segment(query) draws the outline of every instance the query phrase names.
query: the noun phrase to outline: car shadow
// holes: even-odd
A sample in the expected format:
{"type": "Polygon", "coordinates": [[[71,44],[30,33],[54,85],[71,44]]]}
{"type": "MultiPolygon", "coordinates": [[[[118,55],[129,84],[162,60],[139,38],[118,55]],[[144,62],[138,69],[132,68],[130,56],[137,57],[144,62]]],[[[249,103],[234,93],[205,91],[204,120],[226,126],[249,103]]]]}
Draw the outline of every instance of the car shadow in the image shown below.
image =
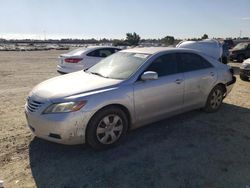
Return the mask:
{"type": "Polygon", "coordinates": [[[248,182],[249,185],[250,164],[249,160],[250,152],[249,141],[250,143],[250,109],[244,108],[229,104],[223,104],[221,108],[218,112],[208,114],[197,110],[176,116],[138,129],[130,132],[121,144],[111,149],[103,151],[95,151],[88,147],[84,146],[68,146],[51,143],[37,138],[32,139],[29,147],[30,166],[37,188],[50,187],[146,187],[186,187],[245,187],[248,182]]]}

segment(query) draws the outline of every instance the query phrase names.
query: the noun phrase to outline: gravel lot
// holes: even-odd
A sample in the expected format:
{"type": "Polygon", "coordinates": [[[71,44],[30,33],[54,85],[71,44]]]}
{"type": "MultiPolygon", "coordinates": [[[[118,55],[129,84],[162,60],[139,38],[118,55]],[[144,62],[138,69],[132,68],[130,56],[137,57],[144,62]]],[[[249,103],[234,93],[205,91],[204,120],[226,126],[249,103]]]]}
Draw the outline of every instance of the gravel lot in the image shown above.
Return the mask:
{"type": "MultiPolygon", "coordinates": [[[[28,93],[35,85],[44,80],[59,75],[56,71],[57,57],[63,51],[48,51],[36,52],[0,52],[0,161],[0,179],[4,181],[4,187],[65,187],[151,187],[192,188],[200,187],[205,188],[245,188],[250,185],[250,82],[242,82],[237,75],[237,83],[230,94],[224,101],[222,108],[217,113],[207,114],[199,110],[183,114],[130,132],[125,140],[117,147],[106,151],[96,152],[84,146],[63,146],[34,138],[26,126],[24,111],[25,100],[28,93]]],[[[238,75],[238,63],[230,63],[235,69],[238,75]]]]}

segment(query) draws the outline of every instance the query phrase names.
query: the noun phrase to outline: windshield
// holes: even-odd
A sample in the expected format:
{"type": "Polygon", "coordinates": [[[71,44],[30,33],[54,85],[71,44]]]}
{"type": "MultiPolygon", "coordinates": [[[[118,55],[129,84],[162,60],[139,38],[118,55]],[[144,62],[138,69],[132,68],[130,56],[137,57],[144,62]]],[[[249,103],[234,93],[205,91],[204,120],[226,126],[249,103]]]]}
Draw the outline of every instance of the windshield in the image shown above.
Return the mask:
{"type": "Polygon", "coordinates": [[[139,53],[123,52],[118,52],[102,60],[98,63],[86,71],[87,72],[98,75],[103,77],[115,79],[119,79],[124,80],[130,77],[145,61],[148,57],[150,55],[146,54],[139,53]]]}
{"type": "Polygon", "coordinates": [[[247,48],[248,44],[249,43],[240,43],[236,45],[233,49],[234,50],[243,50],[247,48]]]}

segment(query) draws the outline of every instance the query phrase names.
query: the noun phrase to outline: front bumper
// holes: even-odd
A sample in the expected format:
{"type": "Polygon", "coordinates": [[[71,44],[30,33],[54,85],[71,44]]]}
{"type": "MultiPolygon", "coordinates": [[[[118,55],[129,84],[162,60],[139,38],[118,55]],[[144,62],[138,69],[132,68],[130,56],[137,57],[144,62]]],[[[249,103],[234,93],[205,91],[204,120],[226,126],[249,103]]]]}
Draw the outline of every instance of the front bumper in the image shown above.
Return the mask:
{"type": "Polygon", "coordinates": [[[81,144],[85,143],[85,135],[87,124],[93,114],[90,112],[82,112],[80,111],[68,113],[43,114],[34,112],[30,112],[26,107],[25,112],[28,126],[34,135],[40,138],[50,141],[63,144],[70,145],[81,144]]]}
{"type": "Polygon", "coordinates": [[[81,67],[71,68],[61,65],[57,65],[57,72],[61,74],[65,74],[74,72],[79,71],[84,69],[81,67]]]}
{"type": "Polygon", "coordinates": [[[226,83],[226,86],[230,86],[236,83],[236,77],[234,76],[232,76],[232,80],[226,83]]]}
{"type": "Polygon", "coordinates": [[[232,76],[232,80],[230,81],[225,84],[226,88],[226,92],[224,97],[226,97],[231,91],[233,87],[236,82],[236,77],[234,76],[232,76]]]}

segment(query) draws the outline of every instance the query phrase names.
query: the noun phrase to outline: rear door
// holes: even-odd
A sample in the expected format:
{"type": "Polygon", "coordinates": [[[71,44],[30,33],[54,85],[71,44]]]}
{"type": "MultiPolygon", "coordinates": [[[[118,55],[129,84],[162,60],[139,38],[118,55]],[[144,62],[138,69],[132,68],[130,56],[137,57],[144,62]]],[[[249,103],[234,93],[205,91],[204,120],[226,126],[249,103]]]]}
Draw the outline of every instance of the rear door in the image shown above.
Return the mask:
{"type": "Polygon", "coordinates": [[[151,71],[158,72],[158,79],[156,80],[141,81],[140,78],[134,85],[134,97],[135,111],[136,117],[138,122],[143,123],[148,123],[161,118],[168,114],[171,114],[181,110],[183,101],[183,91],[184,89],[183,74],[179,72],[175,54],[166,54],[157,58],[152,62],[148,68],[142,72],[151,71]]]}
{"type": "Polygon", "coordinates": [[[204,58],[197,54],[191,53],[178,53],[177,55],[178,61],[181,66],[181,70],[183,73],[185,83],[184,90],[184,102],[183,106],[184,110],[191,109],[199,107],[201,107],[205,104],[207,97],[209,93],[213,87],[217,79],[217,72],[214,68],[213,65],[206,60],[204,58]]]}

